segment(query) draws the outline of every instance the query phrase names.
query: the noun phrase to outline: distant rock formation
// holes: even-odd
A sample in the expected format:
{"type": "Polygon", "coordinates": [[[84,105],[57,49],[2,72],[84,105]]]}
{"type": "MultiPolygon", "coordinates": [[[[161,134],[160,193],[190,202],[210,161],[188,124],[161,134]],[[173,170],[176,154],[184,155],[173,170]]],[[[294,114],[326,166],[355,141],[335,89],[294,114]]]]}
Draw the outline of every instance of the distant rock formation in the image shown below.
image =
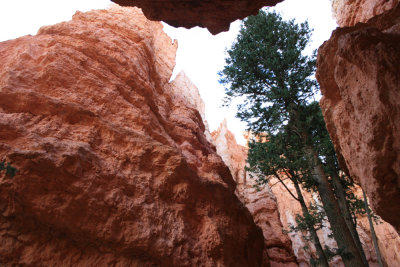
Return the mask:
{"type": "Polygon", "coordinates": [[[255,225],[250,213],[234,195],[235,185],[229,170],[207,139],[205,126],[198,110],[201,103],[194,92],[185,93],[194,87],[182,73],[173,83],[169,82],[175,62],[177,44],[164,34],[161,23],[148,21],[137,8],[114,8],[75,14],[71,21],[41,28],[38,34],[0,43],[0,161],[6,160],[19,170],[13,179],[0,172],[0,266],[49,266],[260,266],[263,252],[263,236],[261,230],[255,225]]]}
{"type": "MultiPolygon", "coordinates": [[[[388,222],[382,221],[374,226],[377,233],[378,241],[383,260],[387,263],[387,266],[400,266],[400,237],[392,226],[388,222]]],[[[301,208],[298,202],[289,195],[284,186],[279,183],[277,179],[271,179],[272,188],[271,189],[277,200],[280,216],[284,229],[288,229],[290,224],[295,225],[295,220],[296,214],[301,214],[301,208]]],[[[366,216],[358,216],[357,223],[357,228],[364,251],[370,267],[378,267],[377,259],[370,232],[368,220],[366,216]]],[[[302,233],[290,233],[289,236],[291,239],[294,252],[300,265],[305,267],[309,266],[310,255],[312,254],[316,256],[315,249],[312,243],[303,237],[302,233]]],[[[323,246],[327,245],[331,248],[338,248],[335,241],[331,236],[331,231],[325,227],[320,230],[317,233],[323,246]]],[[[303,190],[304,198],[308,204],[311,200],[320,204],[318,197],[303,190]]],[[[341,267],[345,267],[340,257],[334,257],[330,263],[332,266],[341,267]]],[[[294,193],[295,189],[291,182],[286,182],[286,186],[294,193]]],[[[355,194],[362,199],[361,189],[356,186],[355,194]]]]}
{"type": "Polygon", "coordinates": [[[400,231],[400,95],[399,87],[400,83],[400,4],[397,7],[371,19],[365,24],[360,23],[353,27],[340,28],[334,31],[330,39],[323,44],[318,51],[317,76],[323,96],[320,103],[327,127],[340,159],[342,166],[347,168],[350,175],[361,184],[370,199],[372,208],[386,221],[400,231]]]}
{"type": "Polygon", "coordinates": [[[245,169],[247,154],[247,148],[238,144],[233,134],[228,130],[226,120],[224,120],[216,131],[211,133],[219,155],[220,155],[229,168],[237,184],[236,194],[251,212],[257,225],[263,230],[264,238],[264,257],[263,266],[267,266],[278,267],[282,266],[291,267],[298,266],[295,255],[294,255],[290,238],[282,232],[283,228],[280,217],[277,205],[277,201],[274,195],[268,186],[257,190],[254,186],[254,181],[248,178],[245,169]]]}
{"type": "MultiPolygon", "coordinates": [[[[311,254],[316,257],[315,249],[312,243],[299,232],[295,233],[283,234],[281,230],[288,230],[290,225],[296,225],[295,214],[301,214],[301,207],[297,200],[291,197],[282,184],[276,179],[271,179],[270,184],[257,190],[254,186],[254,182],[245,171],[247,148],[237,144],[234,135],[228,130],[226,121],[224,121],[217,130],[212,133],[218,152],[230,169],[234,178],[237,183],[236,194],[251,212],[257,225],[263,230],[265,241],[265,254],[270,261],[264,261],[265,266],[294,266],[309,267],[311,254]]],[[[387,266],[400,266],[400,237],[392,226],[382,220],[380,224],[375,224],[375,228],[381,253],[387,266]]],[[[358,225],[357,229],[368,261],[371,267],[378,267],[377,260],[371,237],[369,224],[366,216],[358,216],[358,225]]],[[[331,248],[337,248],[336,241],[332,238],[330,229],[325,227],[318,231],[318,235],[323,246],[327,245],[331,248]]],[[[306,202],[315,201],[320,204],[317,196],[306,191],[302,191],[306,202]]],[[[345,266],[338,255],[330,262],[331,266],[340,267],[345,266]]],[[[284,180],[288,188],[295,194],[294,186],[290,181],[284,180]]],[[[357,187],[354,193],[362,199],[361,189],[357,187]]]]}
{"type": "Polygon", "coordinates": [[[233,0],[215,0],[211,1],[195,0],[112,0],[112,1],[122,6],[135,6],[141,8],[148,19],[159,21],[164,21],[172,26],[190,28],[198,26],[207,28],[212,34],[216,34],[225,31],[229,30],[230,23],[238,19],[243,19],[250,15],[256,15],[259,9],[265,6],[273,6],[284,0],[243,0],[239,1],[233,0]]]}

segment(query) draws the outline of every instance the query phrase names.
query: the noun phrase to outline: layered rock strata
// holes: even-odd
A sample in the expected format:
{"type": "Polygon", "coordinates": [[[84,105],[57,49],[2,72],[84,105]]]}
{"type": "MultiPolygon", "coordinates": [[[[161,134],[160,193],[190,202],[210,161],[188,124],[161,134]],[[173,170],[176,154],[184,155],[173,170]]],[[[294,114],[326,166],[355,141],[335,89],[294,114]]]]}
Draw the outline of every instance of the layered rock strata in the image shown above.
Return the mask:
{"type": "Polygon", "coordinates": [[[111,0],[122,6],[135,6],[141,8],[148,19],[159,21],[164,21],[172,26],[190,28],[198,26],[207,28],[212,34],[216,34],[225,31],[229,30],[230,23],[238,19],[243,19],[250,15],[256,15],[259,9],[265,6],[273,6],[284,0],[242,0],[238,1],[234,0],[217,0],[213,1],[193,0],[120,0],[111,0]]]}
{"type": "Polygon", "coordinates": [[[254,181],[247,176],[245,169],[247,154],[247,148],[237,144],[234,135],[228,130],[226,121],[224,121],[216,131],[212,132],[212,136],[216,145],[217,151],[221,156],[231,171],[234,178],[237,183],[236,194],[239,198],[246,206],[250,211],[257,225],[262,229],[264,236],[264,255],[263,266],[280,267],[291,267],[298,266],[292,247],[291,241],[287,234],[283,234],[283,227],[280,218],[280,213],[277,206],[277,200],[268,186],[258,189],[254,187],[254,181]]]}
{"type": "Polygon", "coordinates": [[[397,7],[383,14],[373,18],[365,24],[360,23],[353,27],[341,28],[334,31],[330,39],[321,46],[318,53],[317,72],[316,76],[320,84],[323,96],[320,103],[327,127],[330,134],[343,167],[347,167],[349,174],[360,183],[368,195],[372,207],[383,219],[391,224],[399,231],[400,227],[400,165],[400,68],[400,4],[397,7]]]}
{"type": "Polygon", "coordinates": [[[0,172],[0,265],[11,266],[255,266],[261,265],[263,249],[263,234],[254,223],[250,213],[234,195],[235,185],[229,170],[217,154],[213,145],[207,141],[204,124],[196,101],[192,102],[182,92],[193,87],[183,75],[173,83],[168,83],[175,63],[176,44],[163,33],[161,24],[148,21],[138,9],[114,7],[108,10],[74,14],[72,21],[41,28],[36,36],[26,36],[0,44],[0,161],[5,160],[18,169],[17,175],[12,178],[0,172]]]}

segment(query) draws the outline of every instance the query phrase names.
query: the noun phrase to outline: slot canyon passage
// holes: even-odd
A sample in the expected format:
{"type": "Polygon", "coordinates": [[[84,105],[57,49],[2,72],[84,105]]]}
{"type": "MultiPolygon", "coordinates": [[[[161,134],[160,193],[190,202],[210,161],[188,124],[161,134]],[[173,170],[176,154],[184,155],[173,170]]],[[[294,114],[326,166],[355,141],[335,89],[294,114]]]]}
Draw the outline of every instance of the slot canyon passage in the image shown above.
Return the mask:
{"type": "MultiPolygon", "coordinates": [[[[270,1],[142,1],[116,0],[122,7],[114,5],[108,9],[76,13],[71,21],[42,27],[36,36],[26,36],[0,43],[0,161],[10,162],[19,171],[12,178],[0,171],[0,266],[13,266],[308,266],[313,249],[301,234],[286,234],[283,230],[288,228],[301,208],[285,191],[282,185],[266,186],[258,191],[245,170],[247,148],[238,144],[224,121],[216,131],[210,133],[204,116],[204,104],[194,84],[182,72],[170,83],[177,46],[163,31],[161,23],[151,20],[162,20],[174,26],[192,27],[197,25],[208,28],[212,34],[227,30],[231,21],[257,13],[259,8],[281,1],[270,1]]],[[[338,0],[332,2],[334,15],[340,26],[318,51],[317,76],[323,96],[320,103],[327,127],[343,167],[367,193],[372,208],[384,221],[375,226],[380,250],[386,266],[400,266],[400,135],[400,6],[397,0],[338,0]]],[[[370,266],[378,266],[366,216],[359,218],[357,229],[370,266]]],[[[326,228],[317,232],[323,244],[336,245],[326,228]]],[[[344,266],[339,256],[331,262],[332,266],[344,266]]],[[[304,191],[305,199],[313,199],[313,195],[304,191]]],[[[361,194],[359,186],[354,194],[361,194]]]]}

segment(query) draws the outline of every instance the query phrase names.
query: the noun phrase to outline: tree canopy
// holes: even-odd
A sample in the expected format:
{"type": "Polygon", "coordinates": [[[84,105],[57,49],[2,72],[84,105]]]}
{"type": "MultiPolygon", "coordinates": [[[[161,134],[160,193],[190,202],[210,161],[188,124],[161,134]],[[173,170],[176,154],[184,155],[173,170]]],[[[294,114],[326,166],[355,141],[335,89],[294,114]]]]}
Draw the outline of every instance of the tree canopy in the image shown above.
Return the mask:
{"type": "Polygon", "coordinates": [[[248,123],[248,128],[256,132],[267,132],[279,129],[289,118],[290,110],[296,106],[306,104],[314,95],[318,88],[318,84],[314,78],[316,58],[315,53],[310,56],[301,54],[309,43],[311,32],[307,22],[298,25],[293,21],[284,21],[277,13],[260,11],[259,15],[248,17],[243,23],[236,41],[227,52],[226,65],[220,75],[220,82],[227,85],[225,89],[226,93],[225,104],[229,104],[234,97],[244,97],[243,103],[239,104],[237,117],[248,123]]]}

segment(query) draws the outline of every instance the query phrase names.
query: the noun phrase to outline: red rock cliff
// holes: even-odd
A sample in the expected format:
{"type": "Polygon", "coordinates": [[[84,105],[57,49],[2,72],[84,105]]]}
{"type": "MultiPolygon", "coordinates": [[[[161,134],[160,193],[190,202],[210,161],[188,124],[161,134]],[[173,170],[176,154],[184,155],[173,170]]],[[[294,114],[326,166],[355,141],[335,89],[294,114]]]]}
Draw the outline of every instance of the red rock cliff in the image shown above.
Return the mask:
{"type": "Polygon", "coordinates": [[[135,6],[141,8],[148,19],[159,21],[164,21],[172,26],[190,28],[198,26],[207,28],[213,35],[229,29],[230,23],[238,19],[243,19],[248,16],[257,14],[259,9],[265,6],[273,6],[284,0],[243,0],[239,1],[233,0],[215,0],[211,1],[195,0],[186,0],[182,1],[178,0],[111,0],[114,2],[123,6],[135,6]]]}
{"type": "Polygon", "coordinates": [[[366,24],[358,24],[354,27],[340,28],[334,31],[330,39],[318,50],[317,77],[320,84],[323,97],[320,102],[327,127],[341,160],[342,166],[347,167],[351,176],[359,182],[366,192],[370,200],[372,207],[383,219],[391,224],[399,231],[400,227],[400,92],[400,4],[397,7],[369,20],[366,24]]]}
{"type": "Polygon", "coordinates": [[[263,239],[261,230],[255,225],[249,212],[234,195],[235,185],[229,170],[206,139],[204,125],[195,103],[189,103],[182,94],[185,90],[179,87],[189,83],[183,76],[176,82],[168,83],[174,64],[177,45],[162,32],[162,24],[148,21],[138,9],[113,7],[109,10],[75,14],[72,21],[42,28],[36,36],[26,36],[0,44],[0,160],[10,161],[19,171],[13,179],[0,173],[0,264],[8,266],[202,266],[259,266],[262,259],[263,239]]]}
{"type": "Polygon", "coordinates": [[[224,121],[216,131],[212,132],[212,136],[216,145],[217,151],[221,156],[231,171],[234,178],[237,183],[236,194],[239,198],[246,206],[250,211],[257,225],[262,229],[264,236],[264,255],[263,266],[280,267],[291,267],[298,266],[295,255],[294,255],[290,238],[282,232],[283,228],[280,218],[280,214],[277,205],[277,200],[268,185],[258,190],[254,186],[254,180],[250,179],[246,173],[245,168],[247,156],[247,148],[237,144],[234,135],[228,130],[226,121],[224,121]]]}

